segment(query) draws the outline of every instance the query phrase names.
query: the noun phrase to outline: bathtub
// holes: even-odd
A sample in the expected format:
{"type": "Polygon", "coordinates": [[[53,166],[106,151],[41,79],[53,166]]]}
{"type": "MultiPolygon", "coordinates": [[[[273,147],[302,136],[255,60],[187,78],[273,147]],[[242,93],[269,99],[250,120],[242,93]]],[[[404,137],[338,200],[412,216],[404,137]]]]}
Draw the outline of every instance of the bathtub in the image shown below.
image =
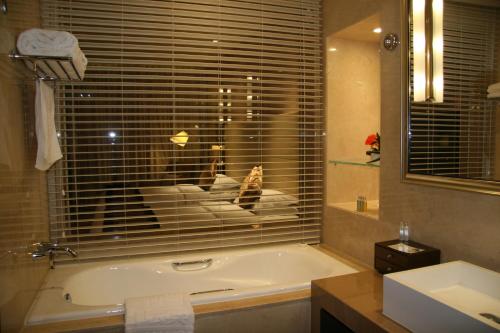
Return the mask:
{"type": "Polygon", "coordinates": [[[184,255],[78,264],[63,265],[49,272],[32,306],[27,319],[27,325],[34,325],[52,322],[123,314],[125,300],[129,297],[153,295],[175,292],[189,293],[193,305],[207,304],[308,289],[312,280],[332,276],[354,273],[358,270],[308,245],[300,244],[289,245],[218,251],[184,255]]]}

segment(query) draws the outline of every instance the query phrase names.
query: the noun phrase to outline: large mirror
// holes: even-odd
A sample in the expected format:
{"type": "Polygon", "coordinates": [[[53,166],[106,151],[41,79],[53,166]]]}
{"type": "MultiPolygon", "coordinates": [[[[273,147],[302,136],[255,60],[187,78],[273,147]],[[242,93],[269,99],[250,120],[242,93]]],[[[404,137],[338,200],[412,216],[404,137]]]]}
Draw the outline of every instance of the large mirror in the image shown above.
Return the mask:
{"type": "Polygon", "coordinates": [[[403,71],[408,89],[403,99],[404,113],[402,131],[402,176],[404,181],[500,195],[500,5],[499,1],[408,0],[403,11],[408,18],[404,26],[403,50],[408,51],[409,57],[403,57],[403,71]]]}

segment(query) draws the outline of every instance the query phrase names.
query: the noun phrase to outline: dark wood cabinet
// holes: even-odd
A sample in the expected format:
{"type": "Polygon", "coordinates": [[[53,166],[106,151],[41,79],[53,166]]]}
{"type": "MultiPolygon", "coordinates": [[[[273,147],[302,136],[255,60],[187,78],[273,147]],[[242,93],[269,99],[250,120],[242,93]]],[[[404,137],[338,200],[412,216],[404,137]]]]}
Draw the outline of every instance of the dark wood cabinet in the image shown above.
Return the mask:
{"type": "Polygon", "coordinates": [[[375,257],[374,264],[377,271],[382,274],[397,272],[431,265],[440,264],[440,250],[431,247],[426,245],[411,241],[406,242],[401,245],[401,240],[391,240],[382,242],[375,243],[375,257]],[[419,249],[415,252],[405,252],[403,248],[408,249],[409,246],[411,251],[411,249],[419,249]]]}

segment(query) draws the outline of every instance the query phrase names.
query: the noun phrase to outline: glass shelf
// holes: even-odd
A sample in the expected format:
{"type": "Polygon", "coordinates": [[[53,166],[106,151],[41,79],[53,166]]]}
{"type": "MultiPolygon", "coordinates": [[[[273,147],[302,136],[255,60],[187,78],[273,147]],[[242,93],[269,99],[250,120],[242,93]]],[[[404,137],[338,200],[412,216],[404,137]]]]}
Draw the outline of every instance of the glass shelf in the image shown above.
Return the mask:
{"type": "Polygon", "coordinates": [[[372,219],[379,220],[379,200],[369,200],[367,203],[368,210],[364,212],[359,212],[356,210],[357,202],[335,203],[328,203],[328,206],[344,211],[358,215],[360,215],[372,219]]]}
{"type": "Polygon", "coordinates": [[[328,160],[329,165],[330,164],[339,165],[352,165],[356,166],[369,167],[380,168],[380,161],[369,163],[368,164],[366,160],[358,159],[336,159],[332,160],[328,160]]]}

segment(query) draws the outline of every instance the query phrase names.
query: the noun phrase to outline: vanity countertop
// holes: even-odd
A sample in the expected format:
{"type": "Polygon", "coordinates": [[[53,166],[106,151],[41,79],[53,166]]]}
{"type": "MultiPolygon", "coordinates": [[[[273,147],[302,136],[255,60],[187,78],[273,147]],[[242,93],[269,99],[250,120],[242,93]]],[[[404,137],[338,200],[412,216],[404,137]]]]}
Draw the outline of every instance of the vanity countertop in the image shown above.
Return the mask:
{"type": "Polygon", "coordinates": [[[320,310],[323,309],[339,320],[355,332],[410,332],[403,327],[382,314],[383,302],[383,280],[382,275],[372,270],[357,273],[322,279],[313,281],[311,285],[312,315],[312,333],[320,333],[320,310]]]}

